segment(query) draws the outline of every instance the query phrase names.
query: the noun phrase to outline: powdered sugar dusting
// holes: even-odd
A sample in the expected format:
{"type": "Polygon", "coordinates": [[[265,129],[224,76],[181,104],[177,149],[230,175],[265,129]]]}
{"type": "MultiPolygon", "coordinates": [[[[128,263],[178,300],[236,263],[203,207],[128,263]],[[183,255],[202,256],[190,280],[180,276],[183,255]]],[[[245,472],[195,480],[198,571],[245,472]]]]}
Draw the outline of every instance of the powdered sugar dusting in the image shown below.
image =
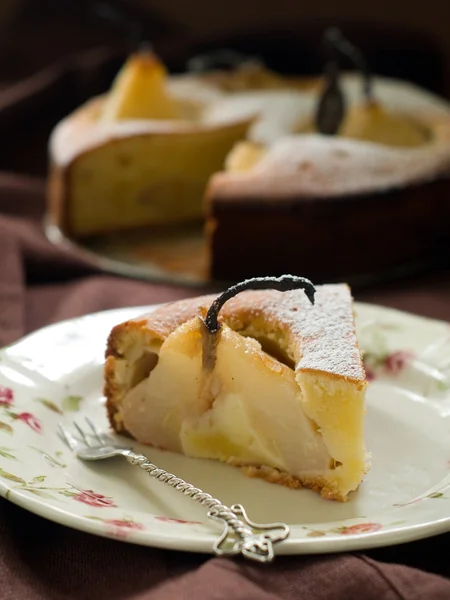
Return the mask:
{"type": "Polygon", "coordinates": [[[315,304],[311,305],[302,290],[295,290],[282,293],[276,291],[246,292],[235,298],[236,304],[230,303],[229,310],[234,311],[242,317],[247,312],[247,318],[264,323],[265,334],[273,332],[286,341],[289,352],[296,365],[296,370],[313,369],[352,379],[361,380],[365,378],[355,332],[351,293],[345,284],[322,285],[316,288],[315,304]]]}
{"type": "Polygon", "coordinates": [[[300,194],[328,195],[370,191],[374,189],[379,191],[393,187],[426,180],[444,172],[450,172],[450,140],[444,140],[435,144],[412,149],[390,147],[363,141],[311,134],[286,137],[273,145],[262,159],[248,175],[250,177],[288,177],[291,186],[300,194]]]}
{"type": "MultiPolygon", "coordinates": [[[[310,122],[315,112],[318,99],[318,91],[315,87],[309,90],[279,89],[252,90],[225,94],[222,99],[209,105],[205,119],[215,121],[226,121],[257,113],[259,118],[250,129],[249,138],[255,142],[269,145],[298,130],[299,126],[310,122]]],[[[375,97],[388,112],[399,112],[404,115],[425,115],[445,118],[449,115],[450,105],[447,101],[413,84],[400,80],[378,76],[373,79],[375,97]]],[[[361,79],[359,74],[349,73],[341,76],[341,84],[348,107],[355,106],[361,103],[361,79]]]]}
{"type": "MultiPolygon", "coordinates": [[[[220,315],[231,328],[248,335],[257,334],[279,339],[283,343],[296,366],[297,371],[312,369],[355,380],[363,381],[365,377],[355,332],[350,289],[344,284],[331,284],[316,287],[315,304],[311,305],[303,290],[280,292],[274,290],[246,291],[232,298],[223,306],[220,315]]],[[[190,319],[200,314],[200,307],[208,308],[217,296],[209,295],[175,302],[160,308],[144,318],[137,319],[142,325],[159,337],[166,337],[180,325],[190,319]]]]}

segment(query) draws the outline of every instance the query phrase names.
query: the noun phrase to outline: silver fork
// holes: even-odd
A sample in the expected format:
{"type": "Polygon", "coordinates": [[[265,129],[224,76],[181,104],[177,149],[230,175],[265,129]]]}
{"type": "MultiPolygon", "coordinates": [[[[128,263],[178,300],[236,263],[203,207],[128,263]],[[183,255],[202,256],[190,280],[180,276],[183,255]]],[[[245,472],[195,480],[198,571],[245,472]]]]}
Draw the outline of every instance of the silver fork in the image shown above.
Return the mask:
{"type": "Polygon", "coordinates": [[[264,563],[272,561],[275,555],[273,545],[283,541],[290,535],[289,527],[284,523],[262,524],[256,524],[249,519],[243,506],[236,503],[229,508],[217,499],[170,473],[156,466],[146,456],[136,453],[130,448],[116,444],[114,439],[99,430],[90,419],[85,418],[90,431],[86,432],[74,421],[75,435],[61,423],[58,424],[58,434],[79,459],[86,461],[93,461],[123,456],[133,465],[137,465],[145,471],[152,477],[169,485],[209,509],[207,515],[210,519],[224,523],[223,532],[213,546],[214,553],[219,556],[242,554],[244,557],[264,563]]]}

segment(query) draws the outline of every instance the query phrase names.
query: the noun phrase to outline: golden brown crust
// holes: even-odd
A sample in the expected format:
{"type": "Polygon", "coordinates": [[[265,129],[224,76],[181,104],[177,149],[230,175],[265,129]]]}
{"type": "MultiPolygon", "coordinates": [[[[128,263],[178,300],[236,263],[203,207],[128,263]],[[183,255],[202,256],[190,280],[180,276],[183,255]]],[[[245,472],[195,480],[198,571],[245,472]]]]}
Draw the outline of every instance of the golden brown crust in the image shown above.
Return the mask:
{"type": "Polygon", "coordinates": [[[348,500],[348,497],[341,494],[337,488],[330,485],[330,481],[320,476],[307,478],[307,477],[298,478],[290,474],[281,472],[271,467],[263,466],[258,467],[252,466],[242,466],[241,470],[247,477],[263,479],[268,482],[284,486],[293,489],[308,488],[319,494],[326,499],[344,502],[348,500]]]}
{"type": "MultiPolygon", "coordinates": [[[[351,381],[361,386],[365,386],[365,375],[355,334],[351,292],[346,284],[317,286],[315,305],[310,304],[302,290],[281,293],[273,290],[244,292],[228,301],[219,315],[228,326],[244,335],[271,341],[281,349],[295,366],[296,372],[322,372],[334,378],[351,381]]],[[[210,295],[184,300],[162,306],[151,313],[118,325],[111,332],[107,342],[104,392],[111,425],[118,431],[123,431],[123,425],[118,418],[117,411],[124,396],[128,391],[128,383],[119,377],[118,368],[121,361],[127,360],[133,348],[141,352],[162,343],[178,327],[201,313],[202,308],[208,308],[216,296],[210,295]]]]}
{"type": "Polygon", "coordinates": [[[241,470],[246,476],[254,478],[259,478],[271,483],[282,485],[291,489],[307,488],[319,494],[324,498],[328,500],[333,500],[341,502],[348,502],[348,496],[342,494],[339,490],[337,485],[333,486],[329,479],[320,476],[314,477],[297,477],[287,473],[282,472],[274,468],[266,466],[241,466],[241,470]]]}
{"type": "Polygon", "coordinates": [[[56,226],[62,231],[70,235],[70,221],[68,218],[68,209],[69,203],[67,189],[67,175],[66,170],[57,165],[54,161],[50,161],[47,183],[46,197],[47,196],[48,217],[52,225],[56,226]]]}
{"type": "Polygon", "coordinates": [[[108,418],[113,429],[119,433],[127,434],[126,430],[118,416],[118,408],[124,396],[129,389],[129,382],[121,380],[118,371],[118,366],[122,360],[126,360],[127,355],[131,345],[135,342],[143,348],[150,343],[151,339],[160,339],[155,331],[155,335],[145,328],[146,319],[135,319],[119,324],[113,328],[108,337],[105,358],[103,393],[106,399],[106,407],[108,418]]]}
{"type": "Polygon", "coordinates": [[[108,419],[112,428],[117,432],[127,434],[126,430],[122,423],[118,418],[118,410],[119,398],[123,398],[123,390],[116,378],[115,368],[117,356],[115,355],[109,355],[106,360],[104,374],[104,378],[103,393],[106,398],[106,407],[108,419]]]}

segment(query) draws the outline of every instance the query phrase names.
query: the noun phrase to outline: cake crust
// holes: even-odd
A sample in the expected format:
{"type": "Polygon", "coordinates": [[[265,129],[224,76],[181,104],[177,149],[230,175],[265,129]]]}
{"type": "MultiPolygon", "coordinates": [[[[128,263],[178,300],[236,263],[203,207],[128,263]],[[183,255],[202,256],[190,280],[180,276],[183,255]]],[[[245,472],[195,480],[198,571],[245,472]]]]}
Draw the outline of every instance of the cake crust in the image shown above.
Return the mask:
{"type": "Polygon", "coordinates": [[[343,502],[348,500],[340,493],[337,487],[333,486],[326,478],[320,477],[308,478],[304,477],[300,478],[294,476],[290,474],[281,472],[276,469],[270,467],[264,466],[257,467],[253,466],[244,466],[240,468],[247,477],[256,478],[292,489],[308,488],[321,495],[323,498],[343,502]]]}

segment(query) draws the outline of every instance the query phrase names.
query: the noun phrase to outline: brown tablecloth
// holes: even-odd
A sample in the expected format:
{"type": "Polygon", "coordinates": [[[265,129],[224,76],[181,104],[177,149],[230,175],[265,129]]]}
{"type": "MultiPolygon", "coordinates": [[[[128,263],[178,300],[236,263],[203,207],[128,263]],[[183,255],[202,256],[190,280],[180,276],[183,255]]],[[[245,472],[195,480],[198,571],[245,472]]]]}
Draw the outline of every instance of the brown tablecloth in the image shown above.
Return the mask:
{"type": "MultiPolygon", "coordinates": [[[[112,600],[117,599],[211,599],[228,598],[243,599],[376,600],[417,599],[434,600],[450,598],[449,534],[427,540],[368,553],[307,557],[279,557],[271,566],[259,566],[240,560],[216,559],[206,556],[143,548],[91,536],[48,522],[0,499],[0,598],[5,600],[72,599],[112,600]]],[[[80,85],[80,68],[84,69],[83,85],[96,80],[85,61],[58,67],[16,88],[0,91],[0,128],[2,132],[1,165],[16,165],[16,173],[0,173],[0,346],[13,342],[26,333],[51,322],[104,309],[171,300],[196,293],[190,289],[123,279],[97,272],[80,258],[50,245],[43,236],[41,226],[44,204],[44,183],[42,178],[26,176],[19,148],[26,154],[31,145],[30,129],[24,128],[25,116],[45,123],[44,114],[55,98],[64,98],[62,81],[73,90],[74,77],[80,85]]],[[[356,298],[405,309],[421,314],[450,320],[450,274],[444,273],[402,283],[359,292],[356,298]]],[[[36,152],[46,155],[42,140],[35,143],[36,152]]]]}

